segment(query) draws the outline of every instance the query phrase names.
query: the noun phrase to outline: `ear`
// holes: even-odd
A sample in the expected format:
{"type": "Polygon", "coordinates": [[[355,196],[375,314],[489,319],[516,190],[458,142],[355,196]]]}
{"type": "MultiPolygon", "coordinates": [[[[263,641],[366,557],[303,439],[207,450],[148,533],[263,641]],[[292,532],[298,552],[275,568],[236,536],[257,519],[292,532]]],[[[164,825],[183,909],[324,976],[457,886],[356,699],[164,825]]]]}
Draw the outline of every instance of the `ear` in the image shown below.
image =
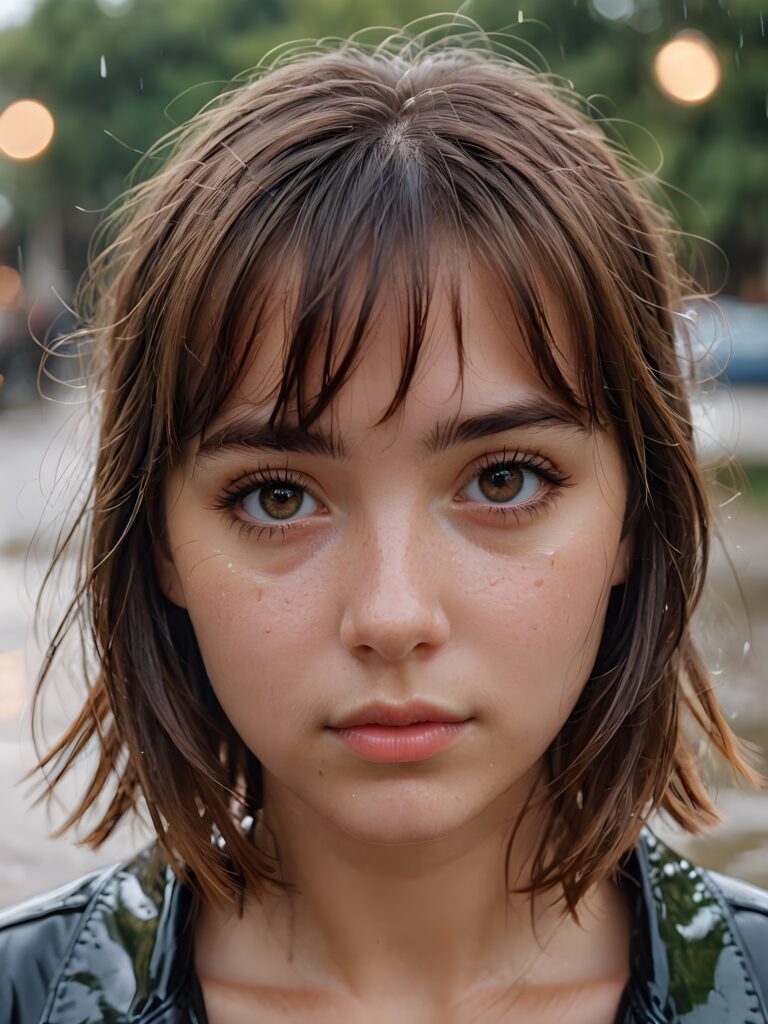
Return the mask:
{"type": "Polygon", "coordinates": [[[172,557],[164,551],[161,543],[157,540],[153,546],[153,557],[157,579],[160,589],[168,600],[182,608],[186,607],[181,581],[172,557]]]}
{"type": "Polygon", "coordinates": [[[620,585],[626,583],[630,573],[632,561],[634,553],[634,530],[630,530],[621,541],[618,548],[614,564],[611,586],[620,585]]]}

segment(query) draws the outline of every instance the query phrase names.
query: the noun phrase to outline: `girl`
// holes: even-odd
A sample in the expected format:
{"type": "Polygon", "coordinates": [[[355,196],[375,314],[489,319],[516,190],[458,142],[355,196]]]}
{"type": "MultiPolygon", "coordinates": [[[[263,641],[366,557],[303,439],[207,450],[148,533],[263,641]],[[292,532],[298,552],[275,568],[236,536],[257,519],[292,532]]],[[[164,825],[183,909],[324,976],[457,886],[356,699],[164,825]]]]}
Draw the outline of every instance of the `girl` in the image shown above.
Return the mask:
{"type": "Polygon", "coordinates": [[[350,42],[292,54],[188,123],[163,169],[128,193],[114,239],[95,263],[96,304],[85,323],[100,410],[99,458],[81,523],[87,532],[79,588],[42,668],[42,684],[64,633],[78,623],[92,643],[84,708],[38,768],[54,768],[50,791],[94,739],[100,756],[92,782],[62,831],[107,797],[87,843],[98,848],[123,817],[145,806],[158,839],[131,860],[5,912],[0,929],[0,1016],[3,1021],[368,1022],[768,1022],[768,894],[692,866],[658,841],[644,823],[658,809],[692,832],[718,820],[691,753],[698,729],[742,777],[757,781],[719,709],[689,627],[706,571],[710,521],[678,349],[687,283],[673,257],[670,226],[571,92],[464,34],[428,45],[419,36],[372,47],[350,42]]]}

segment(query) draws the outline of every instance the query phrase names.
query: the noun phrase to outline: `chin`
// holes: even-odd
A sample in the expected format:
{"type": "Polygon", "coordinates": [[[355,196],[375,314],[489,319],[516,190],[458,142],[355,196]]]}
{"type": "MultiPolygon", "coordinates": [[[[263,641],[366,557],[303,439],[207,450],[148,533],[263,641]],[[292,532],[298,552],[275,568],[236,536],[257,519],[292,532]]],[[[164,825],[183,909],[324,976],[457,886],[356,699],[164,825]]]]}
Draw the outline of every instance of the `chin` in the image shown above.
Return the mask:
{"type": "Polygon", "coordinates": [[[436,793],[433,787],[410,783],[389,787],[381,783],[366,787],[362,786],[341,798],[331,814],[338,827],[357,840],[383,846],[404,845],[437,841],[452,835],[477,816],[480,809],[472,807],[457,794],[436,793]]]}

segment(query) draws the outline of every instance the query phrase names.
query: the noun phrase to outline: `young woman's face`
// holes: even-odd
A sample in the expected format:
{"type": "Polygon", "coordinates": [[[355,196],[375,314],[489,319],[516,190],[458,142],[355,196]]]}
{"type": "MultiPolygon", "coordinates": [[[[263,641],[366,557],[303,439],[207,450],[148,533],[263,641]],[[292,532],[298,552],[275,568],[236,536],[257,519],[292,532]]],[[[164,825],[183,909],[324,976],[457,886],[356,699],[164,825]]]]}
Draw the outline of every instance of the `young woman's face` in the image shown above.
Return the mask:
{"type": "MultiPolygon", "coordinates": [[[[272,406],[265,398],[274,385],[284,338],[276,319],[242,385],[202,441],[192,441],[166,483],[166,509],[172,562],[156,554],[162,587],[169,598],[188,610],[217,699],[243,740],[263,765],[267,801],[292,801],[313,817],[369,842],[398,843],[440,838],[487,814],[504,819],[524,798],[590,674],[600,641],[610,588],[625,579],[629,551],[620,538],[627,486],[620,451],[610,435],[585,431],[539,378],[491,277],[478,271],[464,278],[465,387],[462,397],[447,295],[435,291],[429,344],[399,415],[373,429],[391,399],[401,370],[395,311],[378,319],[361,363],[312,433],[329,435],[344,455],[311,441],[274,451],[257,435],[272,406]],[[238,425],[219,444],[214,434],[235,420],[238,425]],[[495,420],[462,429],[461,423],[490,415],[495,420]]],[[[566,325],[550,310],[564,353],[569,351],[566,325]]]]}

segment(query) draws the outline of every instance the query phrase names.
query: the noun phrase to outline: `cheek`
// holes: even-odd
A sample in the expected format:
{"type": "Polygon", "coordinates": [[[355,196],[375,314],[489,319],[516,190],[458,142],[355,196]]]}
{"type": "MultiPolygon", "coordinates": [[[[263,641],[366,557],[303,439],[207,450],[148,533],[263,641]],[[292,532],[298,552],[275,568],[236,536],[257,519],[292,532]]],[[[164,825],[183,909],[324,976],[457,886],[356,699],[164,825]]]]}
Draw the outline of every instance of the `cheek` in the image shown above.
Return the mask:
{"type": "Polygon", "coordinates": [[[485,645],[491,660],[499,666],[509,682],[509,689],[520,701],[520,712],[535,706],[537,715],[541,715],[541,706],[530,702],[530,694],[544,693],[557,700],[551,705],[564,720],[581,691],[594,663],[602,633],[610,589],[611,571],[606,545],[599,533],[588,537],[574,533],[555,543],[534,548],[502,567],[493,565],[482,580],[473,585],[470,617],[463,617],[468,642],[485,645]]]}
{"type": "Polygon", "coordinates": [[[323,636],[327,635],[328,625],[322,614],[328,603],[317,599],[305,580],[270,577],[238,566],[225,553],[202,556],[205,560],[195,565],[192,558],[187,559],[190,569],[183,577],[187,608],[212,685],[225,712],[239,731],[249,723],[268,723],[269,729],[286,720],[295,720],[305,702],[302,691],[302,680],[323,636]]]}

